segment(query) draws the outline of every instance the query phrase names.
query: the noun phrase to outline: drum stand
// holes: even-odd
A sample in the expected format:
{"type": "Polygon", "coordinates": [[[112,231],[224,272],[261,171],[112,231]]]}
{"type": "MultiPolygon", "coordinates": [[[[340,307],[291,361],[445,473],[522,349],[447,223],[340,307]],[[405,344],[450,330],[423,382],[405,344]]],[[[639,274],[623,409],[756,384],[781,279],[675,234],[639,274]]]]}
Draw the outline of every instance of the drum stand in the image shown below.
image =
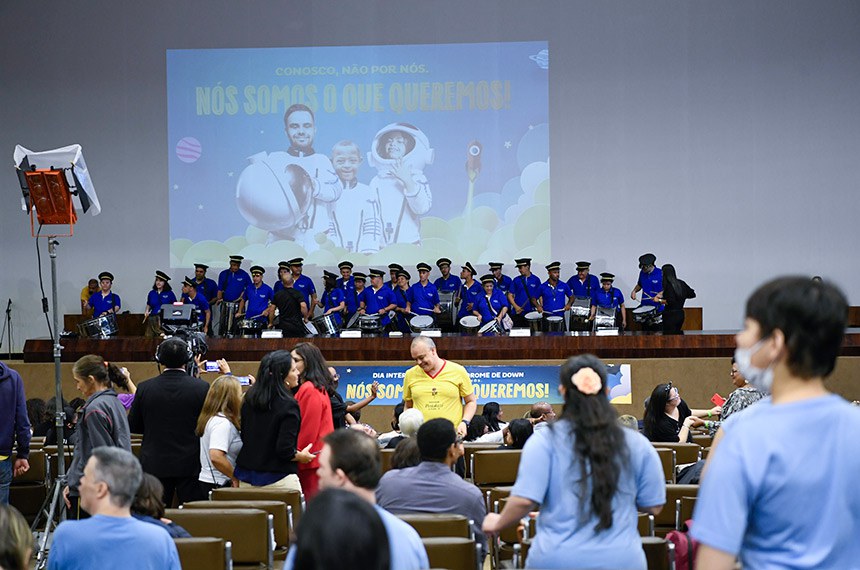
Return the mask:
{"type": "Polygon", "coordinates": [[[37,569],[44,569],[47,563],[48,540],[53,528],[65,519],[65,503],[62,491],[66,487],[67,479],[65,464],[65,439],[64,435],[65,415],[63,407],[61,376],[61,353],[63,348],[60,344],[60,339],[57,276],[56,262],[57,252],[56,248],[59,243],[55,236],[48,236],[48,248],[51,261],[51,277],[53,309],[53,341],[54,373],[56,402],[55,425],[58,446],[57,475],[39,513],[31,526],[31,531],[35,533],[39,522],[44,514],[45,520],[45,527],[38,541],[38,549],[35,557],[37,569]]]}

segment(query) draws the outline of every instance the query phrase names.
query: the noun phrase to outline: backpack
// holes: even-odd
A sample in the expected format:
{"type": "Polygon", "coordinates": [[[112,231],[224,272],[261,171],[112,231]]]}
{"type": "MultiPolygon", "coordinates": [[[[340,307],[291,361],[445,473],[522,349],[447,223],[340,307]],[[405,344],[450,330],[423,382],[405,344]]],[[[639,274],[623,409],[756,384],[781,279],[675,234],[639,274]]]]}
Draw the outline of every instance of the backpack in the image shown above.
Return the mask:
{"type": "Polygon", "coordinates": [[[666,539],[674,544],[675,548],[675,570],[693,570],[698,544],[689,534],[693,521],[688,519],[685,524],[686,531],[672,530],[666,535],[666,539]]]}

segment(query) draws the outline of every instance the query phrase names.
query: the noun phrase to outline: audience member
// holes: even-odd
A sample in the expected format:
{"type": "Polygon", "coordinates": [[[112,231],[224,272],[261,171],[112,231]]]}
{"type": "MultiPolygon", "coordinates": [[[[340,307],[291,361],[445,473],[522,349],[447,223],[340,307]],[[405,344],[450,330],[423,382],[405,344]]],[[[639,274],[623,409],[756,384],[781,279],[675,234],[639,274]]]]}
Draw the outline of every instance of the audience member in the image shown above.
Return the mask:
{"type": "Polygon", "coordinates": [[[679,390],[670,382],[657,385],[652,392],[647,403],[644,418],[643,433],[651,442],[692,442],[691,428],[702,426],[704,422],[701,417],[713,418],[721,413],[721,406],[716,406],[710,409],[690,409],[686,402],[681,399],[679,390]]]}
{"type": "Polygon", "coordinates": [[[33,536],[23,515],[14,507],[0,503],[0,569],[7,570],[28,570],[33,546],[33,536]]]}
{"type": "Polygon", "coordinates": [[[405,402],[402,401],[395,405],[392,419],[390,423],[392,430],[379,435],[378,438],[378,442],[381,447],[385,447],[392,438],[400,435],[399,416],[403,413],[405,406],[405,402]]]}
{"type": "MultiPolygon", "coordinates": [[[[62,399],[63,413],[63,440],[66,445],[73,445],[77,442],[78,432],[77,427],[80,416],[80,410],[86,401],[76,397],[73,401],[77,400],[80,402],[76,408],[62,399]]],[[[49,416],[46,420],[48,424],[48,428],[45,434],[45,445],[57,445],[57,429],[55,424],[56,408],[56,397],[52,397],[47,401],[46,412],[49,416]]]]}
{"type": "Polygon", "coordinates": [[[733,414],[742,410],[764,398],[766,395],[749,384],[739,369],[735,358],[733,357],[731,361],[731,371],[730,373],[733,385],[737,388],[731,392],[722,406],[722,412],[718,421],[705,421],[705,426],[708,430],[710,435],[714,436],[724,420],[725,421],[733,414]]]}
{"type": "Polygon", "coordinates": [[[504,444],[503,449],[523,449],[526,442],[533,434],[534,430],[532,423],[529,420],[523,419],[513,419],[503,430],[504,444]]]}
{"type": "Polygon", "coordinates": [[[173,505],[174,497],[181,503],[201,498],[198,480],[200,471],[199,452],[199,439],[195,432],[197,421],[203,406],[209,387],[208,383],[187,373],[186,366],[192,359],[192,352],[188,344],[182,339],[171,337],[161,342],[156,353],[156,361],[165,368],[160,375],[139,384],[128,418],[131,431],[144,435],[140,456],[143,470],[158,477],[164,487],[164,503],[168,506],[173,505]]]}
{"type": "Polygon", "coordinates": [[[530,421],[532,421],[534,427],[534,431],[536,432],[546,428],[556,419],[556,414],[551,405],[547,402],[538,402],[533,404],[529,414],[530,421]]]}
{"type": "Polygon", "coordinates": [[[40,398],[32,398],[27,400],[26,401],[26,409],[28,418],[31,428],[31,434],[34,436],[44,436],[47,431],[47,426],[45,425],[46,409],[46,404],[44,400],[40,398]],[[43,432],[38,434],[37,435],[36,430],[40,430],[43,432]]]}
{"type": "Polygon", "coordinates": [[[316,457],[310,452],[311,444],[297,452],[297,443],[301,420],[299,406],[290,390],[298,387],[298,372],[289,351],[279,350],[266,354],[260,363],[256,380],[246,394],[241,409],[240,431],[243,445],[237,458],[233,476],[238,479],[240,487],[273,487],[301,491],[297,462],[309,462],[316,457]]]}
{"type": "Polygon", "coordinates": [[[619,425],[639,432],[639,424],[638,419],[634,416],[627,414],[625,414],[618,417],[618,421],[619,425]]]}
{"type": "Polygon", "coordinates": [[[487,421],[483,415],[476,415],[470,422],[464,441],[469,442],[477,441],[481,438],[490,433],[489,427],[487,421]]]}
{"type": "MultiPolygon", "coordinates": [[[[345,402],[347,415],[347,423],[354,423],[360,421],[361,414],[361,410],[375,400],[378,396],[378,391],[379,381],[373,381],[369,389],[369,393],[365,398],[358,402],[350,401],[345,402]]],[[[335,380],[336,384],[339,379],[339,375],[335,380]]]]}
{"type": "Polygon", "coordinates": [[[653,446],[640,434],[621,428],[616,421],[616,413],[608,398],[607,376],[604,364],[592,354],[569,358],[560,370],[560,391],[565,401],[562,418],[549,429],[538,432],[524,447],[516,483],[501,514],[488,514],[483,523],[484,531],[494,536],[540,506],[536,533],[529,550],[528,565],[538,568],[605,568],[646,569],[646,561],[637,527],[637,509],[657,514],[665,502],[665,485],[660,461],[653,446]]]}
{"type": "Polygon", "coordinates": [[[354,419],[352,422],[347,422],[347,407],[342,397],[337,391],[340,377],[335,367],[329,366],[328,371],[332,379],[332,390],[329,391],[333,425],[334,429],[341,429],[346,427],[350,423],[354,423],[354,419]]]}
{"type": "Polygon", "coordinates": [[[137,388],[133,381],[132,381],[130,373],[127,368],[123,367],[120,370],[127,380],[126,385],[122,388],[126,391],[123,393],[118,393],[118,398],[126,410],[130,410],[132,404],[135,398],[137,388]]]}
{"type": "Polygon", "coordinates": [[[160,481],[154,476],[143,472],[142,480],[130,509],[133,517],[141,521],[164,528],[172,538],[190,538],[191,536],[185,529],[168,519],[164,518],[165,512],[165,507],[162,500],[163,494],[163,487],[160,481]]]}
{"type": "MultiPolygon", "coordinates": [[[[321,490],[336,488],[343,489],[353,493],[374,507],[379,515],[386,530],[390,553],[390,565],[392,569],[407,570],[429,568],[428,558],[418,533],[409,525],[376,505],[375,490],[381,476],[381,465],[378,446],[375,440],[353,430],[338,430],[324,437],[324,447],[319,457],[320,467],[318,471],[321,490]]],[[[285,567],[289,569],[293,567],[296,549],[291,549],[285,567]]]]}
{"type": "Polygon", "coordinates": [[[744,568],[856,568],[860,557],[860,486],[856,485],[860,466],[856,435],[860,432],[860,413],[842,398],[828,391],[824,382],[833,371],[842,346],[849,308],[845,297],[835,286],[801,277],[783,277],[759,286],[747,301],[744,328],[736,337],[735,357],[740,372],[754,388],[773,394],[725,421],[714,441],[696,506],[692,534],[699,543],[696,566],[703,569],[732,569],[737,557],[744,568]]]}
{"type": "Polygon", "coordinates": [[[293,349],[291,354],[299,375],[299,386],[295,393],[295,397],[301,412],[301,423],[298,436],[298,447],[303,448],[309,444],[314,457],[311,462],[300,464],[298,473],[302,489],[308,499],[313,498],[318,490],[318,481],[317,470],[320,466],[316,455],[322,450],[322,438],[334,430],[332,418],[330,395],[333,383],[327,364],[318,348],[310,343],[299,343],[293,349]]]}
{"type": "Polygon", "coordinates": [[[390,469],[399,469],[417,466],[421,461],[421,456],[416,437],[411,437],[403,440],[397,445],[391,457],[390,469]]]}
{"type": "Polygon", "coordinates": [[[0,504],[9,504],[9,489],[13,477],[21,474],[29,470],[29,455],[31,434],[30,430],[31,426],[27,414],[25,393],[22,379],[17,372],[0,361],[0,504]],[[12,457],[14,448],[16,452],[15,461],[12,457]]]}
{"type": "Polygon", "coordinates": [[[233,476],[237,458],[242,446],[242,440],[239,432],[242,401],[242,389],[240,383],[231,375],[222,375],[215,379],[208,392],[200,415],[198,419],[195,433],[200,437],[199,451],[201,468],[198,479],[200,483],[203,496],[208,497],[209,492],[215,488],[227,486],[238,486],[238,481],[233,476]]]}
{"type": "Polygon", "coordinates": [[[48,564],[49,570],[127,570],[136,568],[181,570],[176,546],[170,536],[163,528],[137,520],[131,516],[130,508],[142,480],[142,472],[139,462],[129,451],[114,447],[98,447],[92,450],[80,481],[81,505],[93,517],[79,521],[67,521],[60,524],[54,533],[48,564]]]}
{"type": "Polygon", "coordinates": [[[131,450],[129,427],[125,410],[119,401],[113,386],[124,386],[126,379],[116,365],[105,362],[101,356],[88,355],[79,359],[73,367],[73,375],[77,389],[87,398],[80,411],[80,418],[78,422],[78,435],[68,473],[67,486],[64,490],[65,502],[69,510],[69,518],[78,519],[94,513],[85,509],[82,513],[80,483],[85,467],[93,449],[104,446],[121,448],[127,451],[131,450]]]}
{"type": "Polygon", "coordinates": [[[487,402],[484,406],[481,415],[485,418],[490,432],[495,432],[504,429],[507,425],[507,423],[501,420],[504,414],[502,409],[498,402],[487,402]]]}
{"type": "Polygon", "coordinates": [[[327,570],[345,568],[352,570],[396,570],[390,560],[389,542],[385,527],[376,509],[365,500],[348,491],[341,489],[325,489],[309,505],[298,526],[295,546],[294,567],[303,570],[327,570]]]}
{"type": "Polygon", "coordinates": [[[425,422],[418,430],[417,441],[422,460],[419,465],[387,472],[382,478],[376,492],[378,505],[395,514],[418,512],[461,514],[474,522],[473,528],[477,541],[486,548],[486,543],[480,524],[486,514],[484,499],[478,488],[462,479],[452,471],[453,466],[463,455],[462,438],[457,434],[453,424],[445,418],[437,418],[425,422]]]}
{"type": "Polygon", "coordinates": [[[398,421],[401,431],[401,435],[392,438],[386,446],[389,449],[395,449],[400,442],[404,439],[412,437],[416,435],[424,420],[423,414],[417,409],[412,408],[401,413],[398,421]]]}

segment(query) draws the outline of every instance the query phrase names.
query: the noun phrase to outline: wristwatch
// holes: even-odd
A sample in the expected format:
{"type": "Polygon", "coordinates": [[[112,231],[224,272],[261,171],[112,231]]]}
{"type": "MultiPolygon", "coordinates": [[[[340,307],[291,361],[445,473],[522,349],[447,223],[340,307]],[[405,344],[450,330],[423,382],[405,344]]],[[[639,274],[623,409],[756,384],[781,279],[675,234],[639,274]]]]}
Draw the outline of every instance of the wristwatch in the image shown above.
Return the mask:
{"type": "Polygon", "coordinates": [[[460,420],[462,421],[461,422],[466,424],[468,428],[470,425],[470,421],[465,419],[460,420]]]}

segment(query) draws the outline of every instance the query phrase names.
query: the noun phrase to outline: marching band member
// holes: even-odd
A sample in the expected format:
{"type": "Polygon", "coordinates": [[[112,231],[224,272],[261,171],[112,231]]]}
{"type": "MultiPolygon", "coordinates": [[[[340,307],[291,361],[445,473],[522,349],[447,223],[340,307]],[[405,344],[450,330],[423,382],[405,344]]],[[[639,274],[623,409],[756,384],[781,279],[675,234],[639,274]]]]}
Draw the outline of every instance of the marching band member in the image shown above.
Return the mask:
{"type": "Polygon", "coordinates": [[[246,289],[240,301],[239,311],[236,315],[244,314],[247,319],[268,321],[269,312],[273,310],[270,306],[274,296],[272,288],[263,282],[263,276],[266,270],[260,266],[256,265],[251,267],[250,271],[252,278],[252,282],[246,289]]]}
{"type": "Polygon", "coordinates": [[[481,282],[483,289],[483,295],[479,298],[476,309],[472,312],[481,319],[482,326],[494,319],[501,323],[510,308],[505,294],[501,291],[495,288],[496,278],[491,274],[487,274],[481,277],[481,282]]]}
{"type": "Polygon", "coordinates": [[[388,326],[391,321],[387,313],[397,307],[394,292],[390,287],[383,285],[384,271],[376,269],[370,269],[371,281],[371,288],[363,290],[359,298],[360,304],[359,313],[364,314],[380,314],[380,326],[384,328],[388,326]]]}
{"type": "Polygon", "coordinates": [[[494,289],[499,291],[506,295],[511,289],[513,281],[511,277],[506,275],[502,274],[502,268],[504,264],[500,262],[490,262],[489,267],[490,271],[493,276],[495,281],[494,285],[494,289]]]}
{"type": "Polygon", "coordinates": [[[412,312],[419,315],[433,315],[441,312],[438,291],[435,285],[429,282],[429,276],[431,268],[429,264],[423,262],[416,265],[419,275],[419,282],[411,286],[410,291],[410,304],[412,312]]]}
{"type": "Polygon", "coordinates": [[[352,262],[346,260],[339,263],[338,267],[342,276],[336,280],[336,287],[342,290],[344,294],[344,298],[346,306],[346,322],[349,322],[358,309],[358,296],[356,291],[355,282],[352,272],[354,266],[352,262]]]}
{"type": "Polygon", "coordinates": [[[202,325],[202,330],[204,334],[208,334],[211,320],[211,310],[209,302],[201,291],[196,280],[189,277],[185,277],[182,286],[182,302],[186,304],[192,304],[197,308],[199,321],[202,325]]]}
{"type": "Polygon", "coordinates": [[[314,309],[317,305],[317,299],[315,286],[312,280],[308,277],[302,274],[303,268],[303,258],[294,258],[288,262],[293,276],[293,287],[298,291],[302,293],[309,311],[308,318],[312,320],[314,309]]]}
{"type": "Polygon", "coordinates": [[[155,271],[155,280],[152,289],[148,294],[145,313],[145,318],[147,322],[145,333],[145,337],[149,338],[160,337],[162,332],[161,328],[160,313],[162,304],[173,304],[177,299],[169,284],[170,278],[167,274],[161,271],[155,271]]]}
{"type": "Polygon", "coordinates": [[[95,318],[107,313],[118,313],[121,308],[121,300],[119,296],[112,292],[112,286],[114,275],[106,271],[99,274],[100,291],[93,294],[88,301],[88,306],[93,309],[93,317],[95,318]]]}
{"type": "Polygon", "coordinates": [[[459,293],[462,283],[458,277],[450,273],[451,260],[443,257],[437,260],[436,264],[441,273],[441,277],[437,278],[434,282],[438,292],[448,292],[459,293]]]}
{"type": "Polygon", "coordinates": [[[277,278],[276,283],[272,285],[273,293],[277,293],[279,291],[284,288],[282,277],[283,273],[291,271],[288,261],[279,261],[278,264],[277,278]]]}
{"type": "Polygon", "coordinates": [[[395,311],[397,314],[397,327],[403,334],[409,334],[411,330],[409,323],[409,319],[412,314],[411,309],[411,287],[409,283],[411,276],[405,269],[398,272],[398,287],[394,289],[394,293],[397,305],[395,311]]]}
{"type": "Polygon", "coordinates": [[[468,261],[462,267],[460,277],[465,281],[462,285],[460,295],[461,302],[457,318],[458,320],[465,316],[471,315],[476,308],[477,302],[483,291],[481,286],[474,278],[477,272],[468,261]]]}
{"type": "Polygon", "coordinates": [[[229,258],[229,268],[222,271],[219,275],[218,284],[219,292],[217,296],[216,305],[223,301],[232,302],[240,300],[246,288],[251,282],[251,278],[249,274],[240,267],[244,257],[240,255],[231,255],[229,258]]]}
{"type": "Polygon", "coordinates": [[[323,270],[324,289],[319,305],[323,310],[323,315],[331,315],[338,325],[342,325],[342,311],[346,308],[345,295],[343,288],[337,287],[337,275],[331,272],[323,270]]]}
{"type": "Polygon", "coordinates": [[[530,268],[531,262],[531,258],[523,258],[515,260],[520,275],[515,279],[513,279],[511,287],[507,293],[509,301],[512,307],[512,318],[516,327],[524,327],[529,326],[524,316],[528,313],[537,310],[537,298],[539,294],[541,283],[540,279],[536,276],[532,274],[530,268]]]}
{"type": "MultiPolygon", "coordinates": [[[[663,291],[663,275],[661,270],[655,267],[656,257],[653,253],[646,253],[639,257],[639,266],[640,270],[636,286],[631,293],[631,299],[636,300],[638,291],[643,291],[642,299],[640,305],[656,307],[657,312],[662,313],[665,308],[659,299],[663,291]]],[[[645,324],[642,329],[649,330],[661,330],[662,324],[653,325],[645,324]]]]}
{"type": "Polygon", "coordinates": [[[569,309],[572,304],[573,298],[571,291],[567,284],[559,280],[560,268],[561,262],[555,261],[546,266],[548,274],[548,280],[541,285],[540,292],[540,305],[537,310],[542,313],[544,317],[553,316],[563,317],[565,311],[569,309]]]}
{"type": "Polygon", "coordinates": [[[593,321],[595,317],[598,307],[614,309],[616,313],[616,326],[620,318],[622,331],[626,328],[626,310],[623,295],[619,289],[612,286],[615,277],[614,274],[605,272],[600,274],[601,288],[594,292],[592,299],[592,303],[591,312],[589,320],[593,321]]]}

